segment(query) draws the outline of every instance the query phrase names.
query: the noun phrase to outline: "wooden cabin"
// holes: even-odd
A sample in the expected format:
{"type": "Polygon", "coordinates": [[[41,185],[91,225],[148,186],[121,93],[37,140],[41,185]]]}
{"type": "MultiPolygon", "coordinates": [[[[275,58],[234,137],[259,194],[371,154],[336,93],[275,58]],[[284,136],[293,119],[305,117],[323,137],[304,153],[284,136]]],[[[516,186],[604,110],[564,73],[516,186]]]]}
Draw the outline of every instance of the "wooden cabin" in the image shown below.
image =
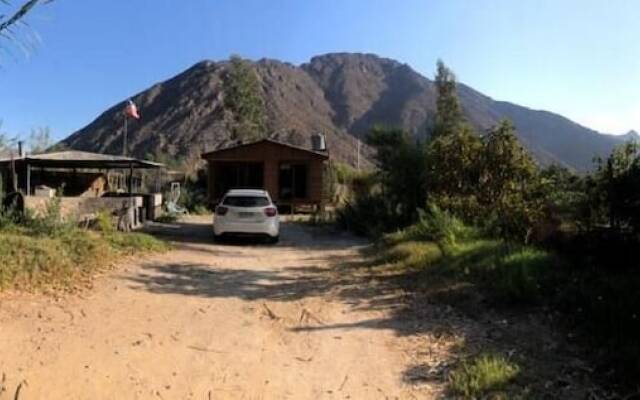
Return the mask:
{"type": "Polygon", "coordinates": [[[318,209],[323,205],[324,197],[324,172],[328,156],[327,151],[307,149],[269,139],[265,139],[256,142],[228,147],[203,154],[202,158],[208,162],[208,195],[210,206],[214,207],[229,189],[247,188],[264,189],[268,191],[275,202],[280,206],[313,206],[318,209]]]}

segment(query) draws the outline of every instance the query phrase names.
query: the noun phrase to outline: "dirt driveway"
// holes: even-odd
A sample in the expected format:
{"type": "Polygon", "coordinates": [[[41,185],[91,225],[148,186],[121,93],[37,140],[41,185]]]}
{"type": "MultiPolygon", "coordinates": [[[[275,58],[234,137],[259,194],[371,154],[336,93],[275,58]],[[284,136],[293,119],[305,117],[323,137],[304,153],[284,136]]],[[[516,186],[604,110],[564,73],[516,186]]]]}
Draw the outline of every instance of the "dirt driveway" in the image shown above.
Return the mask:
{"type": "Polygon", "coordinates": [[[405,372],[410,367],[417,340],[385,322],[393,305],[378,297],[375,305],[363,294],[368,288],[342,277],[342,269],[360,258],[358,251],[365,243],[347,235],[331,233],[297,224],[284,224],[281,243],[276,246],[253,244],[211,244],[208,219],[192,219],[178,227],[162,229],[173,233],[176,249],[166,254],[135,260],[98,278],[93,289],[60,299],[22,294],[0,297],[0,376],[4,374],[0,399],[13,398],[17,389],[20,399],[364,399],[426,398],[430,393],[406,383],[405,372]]]}

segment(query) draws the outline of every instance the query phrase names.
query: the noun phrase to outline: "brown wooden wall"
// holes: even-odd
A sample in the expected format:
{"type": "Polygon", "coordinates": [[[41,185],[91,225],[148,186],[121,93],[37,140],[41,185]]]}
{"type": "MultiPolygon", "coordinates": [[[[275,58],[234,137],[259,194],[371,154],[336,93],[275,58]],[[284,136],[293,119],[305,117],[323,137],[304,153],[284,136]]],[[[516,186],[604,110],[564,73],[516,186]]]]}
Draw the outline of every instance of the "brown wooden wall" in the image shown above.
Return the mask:
{"type": "Polygon", "coordinates": [[[209,200],[212,205],[218,202],[214,190],[216,184],[217,164],[228,162],[243,162],[250,163],[257,162],[263,164],[263,186],[271,195],[274,200],[280,204],[285,203],[279,197],[279,172],[281,163],[298,163],[307,165],[307,199],[295,199],[295,204],[321,204],[323,200],[323,185],[325,161],[327,157],[320,154],[268,141],[217,151],[203,156],[208,162],[208,182],[209,200]]]}

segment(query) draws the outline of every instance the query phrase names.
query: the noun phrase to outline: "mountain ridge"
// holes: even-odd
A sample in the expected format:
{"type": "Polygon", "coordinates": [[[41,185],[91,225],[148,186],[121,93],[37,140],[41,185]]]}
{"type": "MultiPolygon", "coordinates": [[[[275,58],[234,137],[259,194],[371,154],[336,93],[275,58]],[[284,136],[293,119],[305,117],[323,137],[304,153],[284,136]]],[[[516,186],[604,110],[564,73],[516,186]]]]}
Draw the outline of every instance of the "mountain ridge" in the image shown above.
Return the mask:
{"type": "MultiPolygon", "coordinates": [[[[308,144],[310,135],[320,132],[325,133],[332,153],[338,160],[355,164],[357,140],[363,138],[374,123],[401,128],[424,140],[435,113],[436,92],[433,81],[417,72],[407,64],[392,59],[364,53],[331,53],[313,57],[307,62],[298,65],[266,58],[251,62],[259,78],[265,103],[270,137],[299,145],[308,144]]],[[[141,110],[142,118],[130,124],[129,137],[131,154],[141,157],[156,153],[165,153],[178,157],[234,144],[227,128],[229,112],[225,107],[222,78],[229,61],[202,60],[172,78],[155,84],[132,97],[141,110]]],[[[480,134],[496,124],[503,118],[511,119],[522,142],[542,165],[556,163],[581,171],[590,170],[594,156],[605,156],[619,143],[637,137],[637,133],[618,136],[602,134],[549,111],[535,110],[509,102],[495,100],[460,82],[458,93],[465,116],[480,134]]],[[[63,140],[63,144],[74,149],[112,153],[121,153],[123,101],[99,115],[93,122],[63,140]]],[[[363,158],[370,159],[371,151],[365,145],[363,158]]]]}

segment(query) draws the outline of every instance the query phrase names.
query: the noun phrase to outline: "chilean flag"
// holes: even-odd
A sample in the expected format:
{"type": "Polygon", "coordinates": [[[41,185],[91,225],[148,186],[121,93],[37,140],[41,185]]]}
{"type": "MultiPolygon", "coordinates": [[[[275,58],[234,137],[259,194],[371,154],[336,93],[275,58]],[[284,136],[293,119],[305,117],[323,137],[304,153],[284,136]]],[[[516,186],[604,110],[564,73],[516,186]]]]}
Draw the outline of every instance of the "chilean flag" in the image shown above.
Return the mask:
{"type": "Polygon", "coordinates": [[[131,117],[135,119],[140,119],[140,117],[137,106],[135,104],[132,100],[128,100],[127,104],[125,108],[125,115],[131,117]]]}

